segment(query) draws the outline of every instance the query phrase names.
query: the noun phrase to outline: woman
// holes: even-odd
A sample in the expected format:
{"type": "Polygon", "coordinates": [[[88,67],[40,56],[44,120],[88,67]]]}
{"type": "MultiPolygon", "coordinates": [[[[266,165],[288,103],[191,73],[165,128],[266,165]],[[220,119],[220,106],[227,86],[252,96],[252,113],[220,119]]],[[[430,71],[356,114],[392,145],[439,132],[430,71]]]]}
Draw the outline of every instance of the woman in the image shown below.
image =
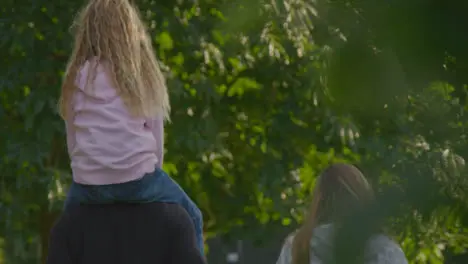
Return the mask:
{"type": "Polygon", "coordinates": [[[130,204],[82,205],[75,206],[65,211],[51,231],[47,264],[152,264],[156,263],[173,264],[205,264],[203,257],[198,249],[194,226],[188,214],[180,205],[173,203],[168,203],[152,202],[154,203],[130,204]]]}
{"type": "MultiPolygon", "coordinates": [[[[352,165],[342,164],[334,164],[325,170],[318,179],[311,204],[304,222],[297,232],[286,239],[279,257],[277,264],[311,264],[332,263],[337,260],[334,256],[336,252],[334,230],[343,225],[344,221],[373,201],[373,191],[361,171],[352,165]]],[[[407,260],[400,247],[388,237],[381,234],[373,234],[365,243],[363,259],[361,263],[384,264],[406,264],[407,260]]],[[[349,243],[352,239],[347,237],[344,242],[349,243]]]]}

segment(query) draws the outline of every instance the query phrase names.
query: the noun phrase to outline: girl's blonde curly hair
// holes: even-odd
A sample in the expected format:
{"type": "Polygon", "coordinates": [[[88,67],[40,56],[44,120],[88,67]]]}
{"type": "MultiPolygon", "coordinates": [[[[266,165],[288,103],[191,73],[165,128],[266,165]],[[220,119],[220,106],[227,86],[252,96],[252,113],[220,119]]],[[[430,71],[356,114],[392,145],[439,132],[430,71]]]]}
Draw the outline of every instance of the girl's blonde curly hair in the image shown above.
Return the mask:
{"type": "Polygon", "coordinates": [[[86,89],[91,89],[90,85],[91,81],[96,75],[96,71],[99,63],[104,63],[109,76],[130,113],[137,117],[153,117],[158,114],[168,120],[170,109],[169,98],[165,81],[156,58],[151,39],[136,6],[128,0],[90,0],[79,12],[72,26],[74,37],[74,46],[65,72],[59,104],[59,111],[64,120],[68,114],[70,101],[76,88],[75,81],[80,68],[89,60],[96,61],[90,69],[86,89]]]}

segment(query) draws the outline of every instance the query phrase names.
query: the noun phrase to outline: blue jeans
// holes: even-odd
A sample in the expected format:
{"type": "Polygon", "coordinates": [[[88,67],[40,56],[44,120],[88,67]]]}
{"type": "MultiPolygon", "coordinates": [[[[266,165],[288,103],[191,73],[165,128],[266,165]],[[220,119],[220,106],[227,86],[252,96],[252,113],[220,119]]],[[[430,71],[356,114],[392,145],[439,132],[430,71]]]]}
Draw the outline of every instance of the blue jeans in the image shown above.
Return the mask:
{"type": "Polygon", "coordinates": [[[193,221],[196,233],[197,244],[203,256],[204,254],[203,231],[203,224],[202,213],[196,205],[188,196],[179,185],[162,170],[157,168],[153,173],[149,173],[145,175],[140,179],[126,183],[103,185],[86,185],[73,182],[70,188],[65,205],[66,207],[78,204],[99,204],[122,203],[140,203],[159,202],[176,203],[181,205],[188,213],[193,221]]]}

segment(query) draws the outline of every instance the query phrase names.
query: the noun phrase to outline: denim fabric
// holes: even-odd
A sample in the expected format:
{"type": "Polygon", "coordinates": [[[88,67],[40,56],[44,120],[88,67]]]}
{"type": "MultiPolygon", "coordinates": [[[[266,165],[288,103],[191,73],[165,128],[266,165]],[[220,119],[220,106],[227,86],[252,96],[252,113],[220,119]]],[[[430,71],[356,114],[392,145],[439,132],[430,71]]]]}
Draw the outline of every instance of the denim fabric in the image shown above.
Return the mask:
{"type": "Polygon", "coordinates": [[[157,169],[152,173],[146,174],[143,178],[133,181],[119,184],[99,185],[86,185],[73,182],[70,188],[65,205],[66,207],[78,204],[100,204],[123,203],[140,203],[159,202],[176,203],[181,205],[188,213],[193,221],[197,238],[197,243],[203,256],[204,254],[203,231],[203,224],[202,213],[196,205],[176,182],[170,178],[162,169],[157,169]]]}

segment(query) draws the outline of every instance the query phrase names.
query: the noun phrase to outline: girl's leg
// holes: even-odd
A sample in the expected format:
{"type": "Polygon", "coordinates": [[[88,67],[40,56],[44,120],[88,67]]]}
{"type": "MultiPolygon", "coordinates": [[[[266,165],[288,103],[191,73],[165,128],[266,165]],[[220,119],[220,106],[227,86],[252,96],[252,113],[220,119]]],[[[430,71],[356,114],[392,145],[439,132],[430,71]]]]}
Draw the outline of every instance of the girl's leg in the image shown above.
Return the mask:
{"type": "Polygon", "coordinates": [[[158,201],[165,202],[172,202],[180,204],[188,213],[192,219],[195,228],[197,239],[197,243],[203,256],[204,254],[203,227],[203,219],[201,211],[178,184],[162,170],[156,168],[154,175],[156,182],[155,184],[151,184],[151,186],[154,186],[157,190],[150,191],[153,193],[159,193],[158,201]]]}
{"type": "Polygon", "coordinates": [[[90,203],[94,200],[90,196],[90,192],[84,187],[79,184],[72,182],[68,191],[65,203],[65,209],[71,206],[78,205],[82,203],[90,203]]]}
{"type": "Polygon", "coordinates": [[[142,203],[158,201],[158,194],[154,192],[157,191],[153,185],[156,184],[156,179],[151,173],[142,178],[134,181],[119,184],[99,185],[89,185],[74,183],[73,181],[68,192],[65,207],[78,204],[100,204],[123,203],[142,203]]]}

